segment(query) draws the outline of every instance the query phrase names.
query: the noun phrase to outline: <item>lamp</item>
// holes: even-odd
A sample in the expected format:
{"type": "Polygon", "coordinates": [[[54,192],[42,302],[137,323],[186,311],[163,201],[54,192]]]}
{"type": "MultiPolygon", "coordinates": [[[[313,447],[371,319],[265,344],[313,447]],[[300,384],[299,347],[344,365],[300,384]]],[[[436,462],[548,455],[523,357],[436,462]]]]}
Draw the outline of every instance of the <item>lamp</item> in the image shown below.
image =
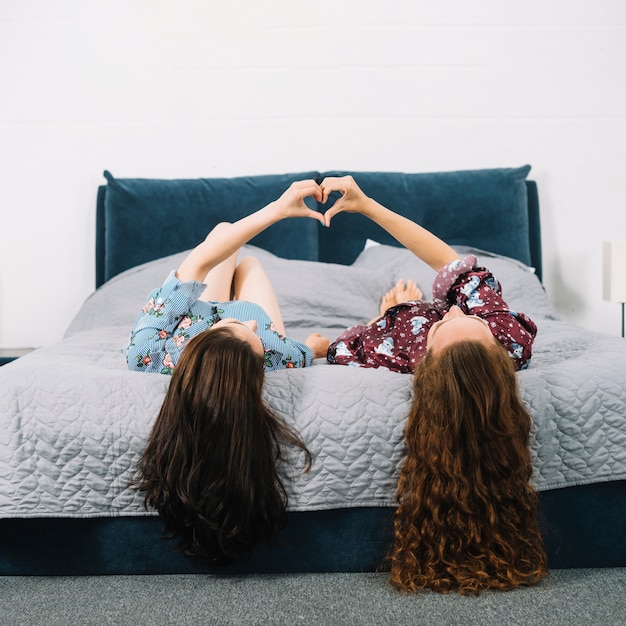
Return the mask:
{"type": "Polygon", "coordinates": [[[624,337],[626,290],[626,242],[603,242],[603,299],[612,302],[620,302],[622,306],[622,337],[624,337]]]}

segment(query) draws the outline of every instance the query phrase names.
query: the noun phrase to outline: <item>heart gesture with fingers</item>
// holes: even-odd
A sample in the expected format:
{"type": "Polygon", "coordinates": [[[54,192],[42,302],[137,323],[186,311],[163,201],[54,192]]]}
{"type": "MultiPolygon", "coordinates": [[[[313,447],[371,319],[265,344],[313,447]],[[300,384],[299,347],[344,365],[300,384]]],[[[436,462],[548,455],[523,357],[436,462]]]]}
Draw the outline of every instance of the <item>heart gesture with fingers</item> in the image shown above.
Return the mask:
{"type": "Polygon", "coordinates": [[[324,179],[320,185],[321,195],[321,203],[326,204],[332,192],[339,192],[341,196],[332,207],[327,210],[324,214],[325,226],[330,226],[331,221],[334,216],[342,212],[366,214],[368,204],[373,201],[366,196],[356,183],[352,176],[348,175],[343,177],[329,177],[324,179]]]}

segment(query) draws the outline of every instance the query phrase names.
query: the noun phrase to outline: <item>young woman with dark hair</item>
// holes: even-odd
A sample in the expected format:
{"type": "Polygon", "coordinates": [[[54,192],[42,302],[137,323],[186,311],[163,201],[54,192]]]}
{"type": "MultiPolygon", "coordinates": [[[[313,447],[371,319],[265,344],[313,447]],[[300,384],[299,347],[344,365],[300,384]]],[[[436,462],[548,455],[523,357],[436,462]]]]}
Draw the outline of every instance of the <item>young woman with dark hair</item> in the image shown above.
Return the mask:
{"type": "Polygon", "coordinates": [[[441,592],[477,593],[487,589],[507,589],[539,583],[547,574],[546,556],[538,524],[538,497],[532,485],[532,469],[529,442],[531,418],[519,395],[515,371],[528,366],[537,326],[524,314],[511,310],[502,298],[500,283],[471,256],[461,260],[453,249],[427,230],[367,197],[350,176],[322,181],[322,203],[335,191],[342,196],[325,214],[326,226],[340,212],[360,213],[377,223],[438,273],[433,284],[433,302],[424,302],[415,283],[400,281],[381,301],[380,318],[349,328],[329,346],[328,359],[331,363],[382,368],[414,374],[412,407],[405,430],[407,454],[400,471],[392,548],[390,554],[391,582],[399,589],[412,592],[426,588],[441,592]]]}
{"type": "Polygon", "coordinates": [[[137,320],[125,355],[131,370],[171,374],[169,387],[137,469],[134,485],[144,493],[146,505],[158,510],[169,537],[177,539],[185,554],[213,564],[224,564],[248,558],[259,542],[271,538],[284,526],[287,494],[275,467],[286,445],[303,451],[305,471],[310,463],[310,454],[297,432],[274,414],[265,403],[262,395],[265,371],[311,365],[314,358],[326,356],[328,340],[314,333],[303,343],[286,336],[279,305],[269,280],[257,258],[247,257],[238,262],[239,248],[274,222],[287,218],[306,217],[323,221],[323,216],[305,206],[304,199],[309,196],[322,197],[316,181],[301,181],[293,184],[277,201],[234,223],[219,223],[166,280],[162,287],[153,291],[137,320]]]}

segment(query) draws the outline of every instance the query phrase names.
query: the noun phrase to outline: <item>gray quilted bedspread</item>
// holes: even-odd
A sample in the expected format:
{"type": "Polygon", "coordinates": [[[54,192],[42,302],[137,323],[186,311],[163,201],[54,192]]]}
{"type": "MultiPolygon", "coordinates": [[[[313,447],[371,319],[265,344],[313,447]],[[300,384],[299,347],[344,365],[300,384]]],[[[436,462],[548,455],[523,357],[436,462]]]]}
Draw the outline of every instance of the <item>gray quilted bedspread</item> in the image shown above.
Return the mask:
{"type": "MultiPolygon", "coordinates": [[[[140,496],[127,486],[169,383],[169,376],[128,372],[122,350],[137,313],[150,289],[160,284],[182,257],[178,255],[129,270],[95,292],[85,303],[61,341],[0,368],[0,517],[91,517],[154,514],[144,510],[140,496]]],[[[522,396],[533,416],[532,448],[535,484],[539,491],[626,478],[626,342],[619,337],[592,332],[558,320],[547,297],[533,273],[516,262],[477,251],[479,260],[495,272],[511,307],[528,313],[539,327],[531,366],[518,374],[522,396]]],[[[411,376],[386,371],[335,366],[318,359],[311,368],[267,373],[266,398],[273,408],[300,431],[315,460],[310,473],[302,473],[302,459],[294,455],[281,469],[289,489],[289,509],[308,510],[366,506],[394,506],[394,486],[403,455],[402,433],[411,398],[411,376]]],[[[289,334],[301,340],[315,330],[334,338],[343,328],[376,315],[379,298],[400,276],[417,280],[428,296],[433,273],[406,251],[381,245],[367,248],[351,267],[279,259],[266,252],[250,248],[262,260],[275,285],[289,334]]]]}

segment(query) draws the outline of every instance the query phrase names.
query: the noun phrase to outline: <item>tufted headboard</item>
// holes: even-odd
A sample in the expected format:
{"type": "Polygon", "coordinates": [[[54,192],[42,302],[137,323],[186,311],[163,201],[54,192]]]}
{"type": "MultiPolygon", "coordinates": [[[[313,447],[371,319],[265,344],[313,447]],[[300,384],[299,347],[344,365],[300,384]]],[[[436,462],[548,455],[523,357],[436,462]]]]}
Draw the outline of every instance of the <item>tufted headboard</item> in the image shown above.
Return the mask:
{"type": "MultiPolygon", "coordinates": [[[[389,208],[416,221],[452,245],[467,245],[514,258],[534,268],[540,280],[542,275],[539,205],[536,182],[527,180],[529,165],[523,167],[428,173],[313,171],[295,173],[226,178],[174,179],[116,178],[107,171],[103,172],[108,183],[98,188],[96,235],[96,287],[128,268],[193,247],[199,243],[217,222],[237,220],[274,200],[294,181],[311,178],[321,181],[325,177],[352,174],[364,192],[389,208]]],[[[339,214],[328,229],[309,219],[291,219],[275,224],[250,242],[285,258],[351,264],[362,250],[367,239],[393,245],[399,245],[385,232],[363,216],[339,214]]]]}

